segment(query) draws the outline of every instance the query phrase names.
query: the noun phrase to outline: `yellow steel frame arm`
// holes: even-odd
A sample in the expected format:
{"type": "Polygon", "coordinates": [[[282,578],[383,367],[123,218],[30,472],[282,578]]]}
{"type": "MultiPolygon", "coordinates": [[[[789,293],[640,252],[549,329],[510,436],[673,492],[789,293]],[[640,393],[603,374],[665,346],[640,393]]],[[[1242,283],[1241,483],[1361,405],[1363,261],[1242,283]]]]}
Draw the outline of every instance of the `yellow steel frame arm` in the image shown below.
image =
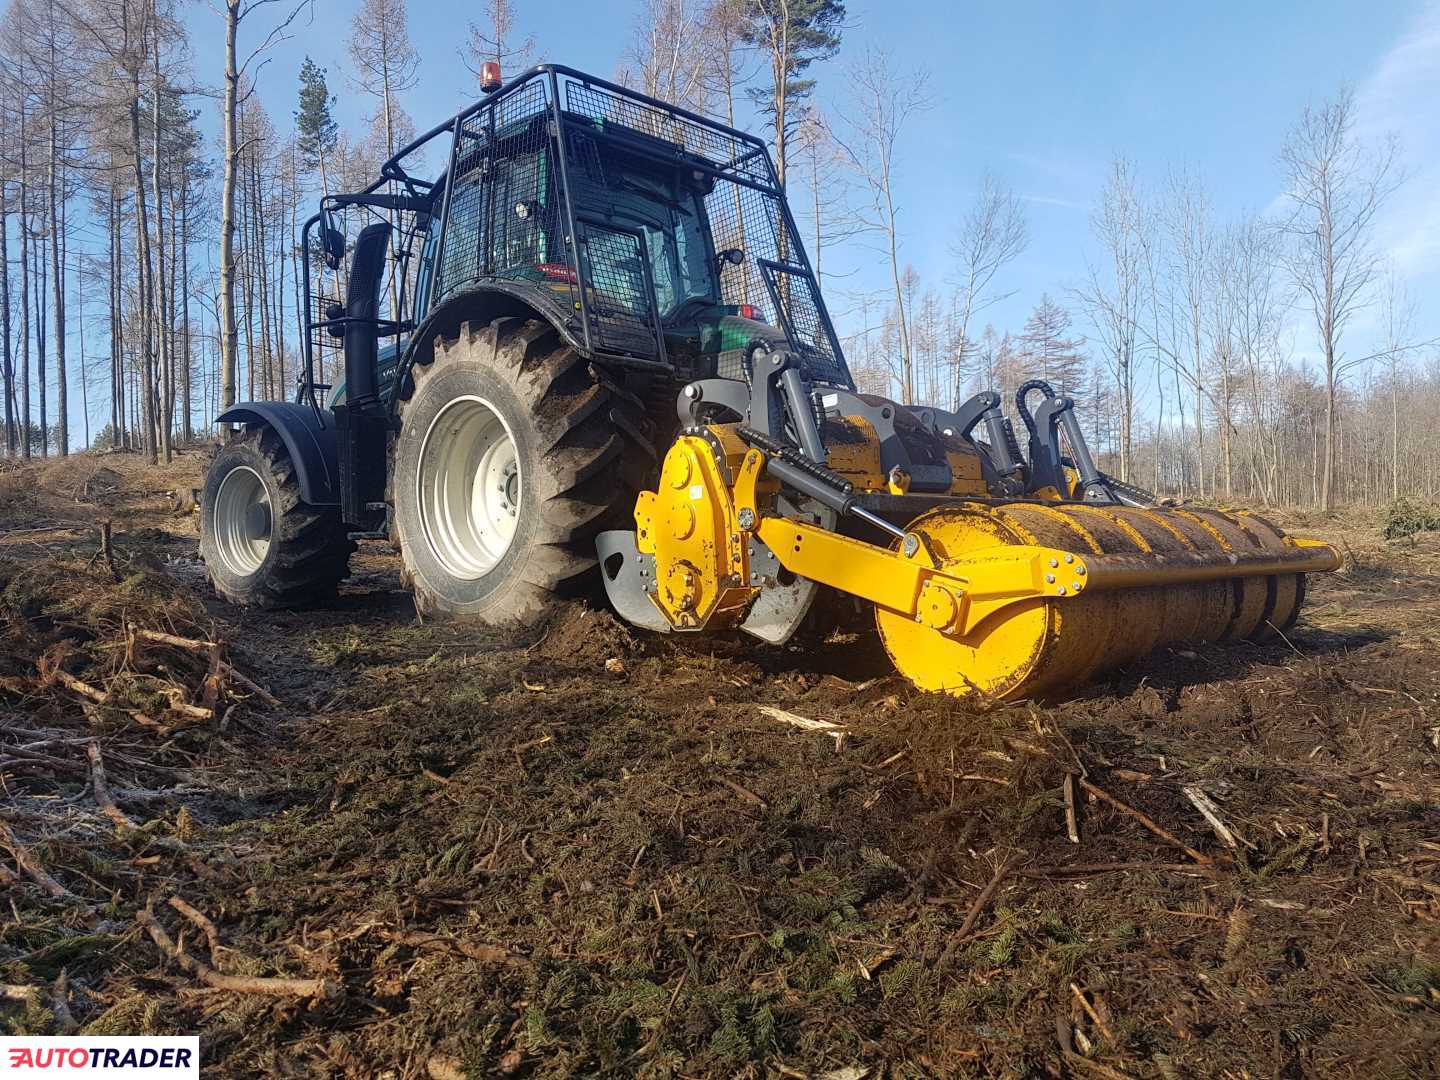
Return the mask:
{"type": "Polygon", "coordinates": [[[1019,545],[999,546],[967,553],[962,574],[935,568],[923,543],[910,556],[837,534],[811,524],[767,516],[759,522],[757,533],[787,570],[898,612],[945,632],[964,635],[996,610],[1018,601],[1037,598],[1063,598],[1077,594],[1070,584],[1056,584],[1056,566],[1073,581],[1086,575],[1085,560],[1059,549],[1019,545]]]}

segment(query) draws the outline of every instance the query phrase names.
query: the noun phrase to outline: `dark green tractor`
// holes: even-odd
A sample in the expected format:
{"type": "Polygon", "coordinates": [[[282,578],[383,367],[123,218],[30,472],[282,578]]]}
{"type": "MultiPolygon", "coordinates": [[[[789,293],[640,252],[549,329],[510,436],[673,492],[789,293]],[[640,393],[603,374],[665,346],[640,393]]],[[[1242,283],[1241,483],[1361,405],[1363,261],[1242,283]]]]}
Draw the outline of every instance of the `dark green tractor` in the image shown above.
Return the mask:
{"type": "Polygon", "coordinates": [[[505,85],[396,154],[366,191],[328,197],[303,231],[307,309],[303,370],[295,402],[240,403],[218,418],[238,427],[207,473],[202,504],[202,551],[211,580],[222,596],[244,605],[307,604],[334,592],[359,537],[398,541],[419,608],[501,622],[529,621],[554,599],[593,583],[599,533],[630,522],[636,494],[654,475],[681,422],[676,395],[711,385],[715,410],[741,413],[754,359],[781,348],[796,358],[809,388],[854,388],[763,142],[751,136],[574,70],[544,64],[505,85]],[[438,149],[446,155],[438,180],[419,178],[425,157],[438,149]],[[325,361],[344,377],[322,385],[316,371],[325,361]]]}

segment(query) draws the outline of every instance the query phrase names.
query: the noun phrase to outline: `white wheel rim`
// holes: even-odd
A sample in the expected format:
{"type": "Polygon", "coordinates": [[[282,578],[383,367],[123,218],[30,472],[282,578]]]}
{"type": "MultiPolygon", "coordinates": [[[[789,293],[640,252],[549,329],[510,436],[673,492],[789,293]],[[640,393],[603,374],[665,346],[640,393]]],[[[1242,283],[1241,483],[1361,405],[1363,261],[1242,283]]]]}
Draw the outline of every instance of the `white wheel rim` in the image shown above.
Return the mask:
{"type": "Polygon", "coordinates": [[[214,520],[215,549],[227,570],[239,576],[250,576],[259,570],[269,551],[273,526],[272,513],[268,492],[259,474],[249,466],[239,465],[225,475],[216,494],[214,520]]]}
{"type": "Polygon", "coordinates": [[[450,576],[462,580],[475,580],[490,572],[507,552],[515,535],[523,489],[516,446],[508,426],[495,408],[480,397],[464,396],[447,403],[433,420],[422,443],[416,479],[421,527],[431,552],[450,576]]]}

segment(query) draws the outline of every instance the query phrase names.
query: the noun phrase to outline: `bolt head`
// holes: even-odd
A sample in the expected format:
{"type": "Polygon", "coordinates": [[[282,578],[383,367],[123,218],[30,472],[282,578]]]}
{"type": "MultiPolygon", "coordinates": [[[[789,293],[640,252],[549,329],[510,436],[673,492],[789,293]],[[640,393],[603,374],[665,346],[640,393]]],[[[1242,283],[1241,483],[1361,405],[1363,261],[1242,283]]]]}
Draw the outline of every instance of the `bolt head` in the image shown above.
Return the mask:
{"type": "Polygon", "coordinates": [[[1071,589],[1077,592],[1081,590],[1082,586],[1080,581],[1076,580],[1071,582],[1071,589]]]}
{"type": "Polygon", "coordinates": [[[1049,561],[1049,565],[1053,568],[1057,568],[1059,564],[1057,559],[1051,558],[1049,561]]]}
{"type": "Polygon", "coordinates": [[[696,400],[700,397],[700,388],[694,384],[689,384],[684,387],[683,393],[687,399],[696,400]]]}
{"type": "Polygon", "coordinates": [[[1074,556],[1071,554],[1067,554],[1065,557],[1065,563],[1070,564],[1074,562],[1074,556]]]}
{"type": "Polygon", "coordinates": [[[1086,573],[1086,568],[1084,565],[1080,565],[1075,568],[1075,573],[1080,576],[1084,576],[1086,573]]]}
{"type": "Polygon", "coordinates": [[[741,528],[745,530],[751,530],[755,525],[755,521],[756,515],[752,509],[747,507],[740,510],[738,516],[738,523],[741,528]]]}
{"type": "Polygon", "coordinates": [[[1053,584],[1056,580],[1056,576],[1052,573],[1047,573],[1045,576],[1046,583],[1053,584]]]}
{"type": "Polygon", "coordinates": [[[1062,596],[1066,595],[1067,591],[1066,587],[1063,585],[1057,586],[1057,593],[1062,596]]]}

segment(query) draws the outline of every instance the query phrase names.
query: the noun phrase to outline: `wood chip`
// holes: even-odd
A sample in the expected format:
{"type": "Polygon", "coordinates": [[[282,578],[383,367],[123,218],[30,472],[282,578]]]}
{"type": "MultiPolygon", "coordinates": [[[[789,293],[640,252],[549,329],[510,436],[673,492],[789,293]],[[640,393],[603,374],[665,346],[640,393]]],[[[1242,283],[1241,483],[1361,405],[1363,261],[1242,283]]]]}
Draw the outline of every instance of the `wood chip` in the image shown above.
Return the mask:
{"type": "Polygon", "coordinates": [[[1079,844],[1081,840],[1077,790],[1079,777],[1074,772],[1067,772],[1063,782],[1063,792],[1065,803],[1065,815],[1067,838],[1073,844],[1079,844]]]}
{"type": "Polygon", "coordinates": [[[843,726],[829,721],[812,719],[771,706],[760,705],[756,707],[760,713],[777,721],[805,730],[829,733],[833,734],[845,731],[843,726]]]}
{"type": "Polygon", "coordinates": [[[768,809],[768,804],[762,797],[728,778],[720,777],[719,781],[743,799],[761,809],[768,809]]]}

